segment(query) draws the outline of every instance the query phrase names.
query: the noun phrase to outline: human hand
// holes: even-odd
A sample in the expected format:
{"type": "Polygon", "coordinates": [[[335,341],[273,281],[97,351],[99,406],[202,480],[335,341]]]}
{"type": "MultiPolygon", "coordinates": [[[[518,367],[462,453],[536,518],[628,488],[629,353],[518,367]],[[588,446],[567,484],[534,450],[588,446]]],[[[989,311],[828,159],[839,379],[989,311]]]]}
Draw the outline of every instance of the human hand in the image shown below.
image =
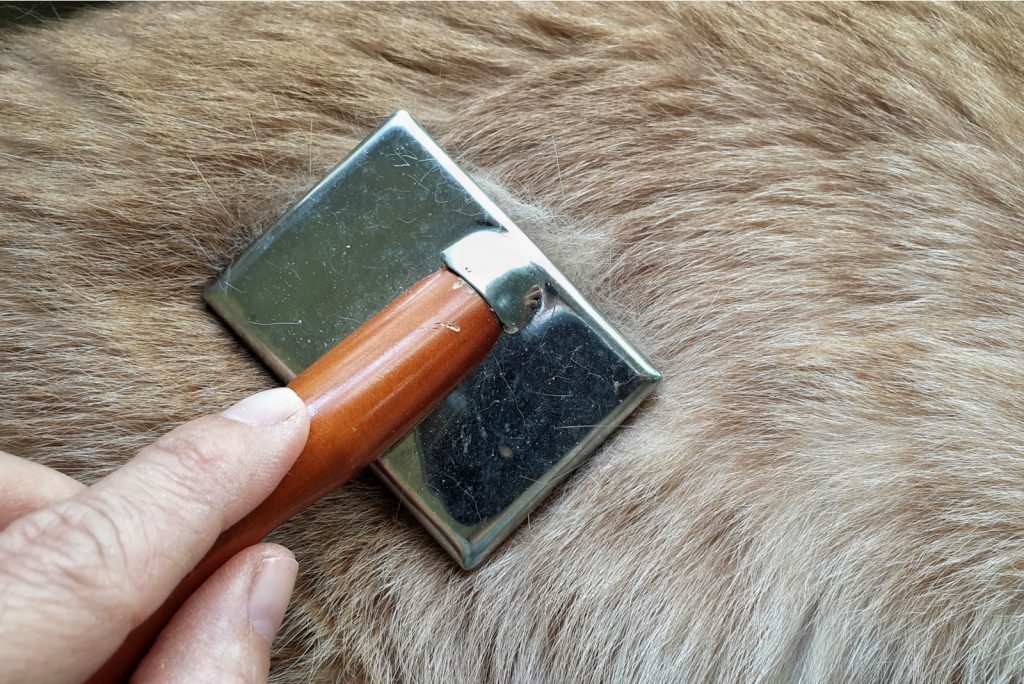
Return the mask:
{"type": "MultiPolygon", "coordinates": [[[[90,487],[43,466],[0,452],[0,682],[78,682],[89,676],[116,650],[128,633],[158,607],[187,572],[205,555],[221,532],[239,520],[271,493],[303,448],[309,428],[305,404],[288,388],[279,388],[253,395],[221,413],[189,422],[166,434],[121,468],[90,487]]],[[[265,681],[269,667],[269,647],[283,617],[298,568],[289,550],[274,544],[258,544],[238,554],[201,586],[177,613],[138,668],[133,682],[265,681]]]]}

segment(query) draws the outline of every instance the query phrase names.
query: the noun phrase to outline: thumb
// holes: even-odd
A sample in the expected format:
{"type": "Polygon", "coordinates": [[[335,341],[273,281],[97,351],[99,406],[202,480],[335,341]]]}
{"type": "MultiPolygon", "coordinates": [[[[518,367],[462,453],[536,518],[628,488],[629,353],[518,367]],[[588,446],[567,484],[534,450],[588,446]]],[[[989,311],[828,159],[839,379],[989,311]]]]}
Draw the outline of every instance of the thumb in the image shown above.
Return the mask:
{"type": "Polygon", "coordinates": [[[295,581],[297,565],[291,553],[283,547],[272,544],[260,544],[239,553],[208,580],[181,608],[137,669],[132,682],[145,684],[187,682],[236,682],[246,684],[266,681],[269,669],[271,643],[282,620],[295,581]]]}

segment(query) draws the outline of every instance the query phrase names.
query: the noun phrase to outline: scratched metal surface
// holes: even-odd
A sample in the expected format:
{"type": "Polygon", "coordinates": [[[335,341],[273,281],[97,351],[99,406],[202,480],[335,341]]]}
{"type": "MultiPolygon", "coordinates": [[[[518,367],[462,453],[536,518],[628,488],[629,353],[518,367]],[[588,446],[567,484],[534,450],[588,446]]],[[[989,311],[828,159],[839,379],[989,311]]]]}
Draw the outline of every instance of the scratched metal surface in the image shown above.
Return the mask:
{"type": "MultiPolygon", "coordinates": [[[[504,334],[488,359],[403,441],[372,466],[449,553],[465,568],[473,568],[489,554],[565,475],[590,453],[650,392],[661,376],[582,296],[537,249],[537,259],[548,273],[539,308],[527,326],[514,335],[504,334]]],[[[450,159],[406,113],[400,111],[365,141],[298,204],[222,273],[205,294],[210,305],[285,382],[292,378],[416,281],[442,266],[441,251],[465,235],[483,229],[521,232],[450,159]]]]}

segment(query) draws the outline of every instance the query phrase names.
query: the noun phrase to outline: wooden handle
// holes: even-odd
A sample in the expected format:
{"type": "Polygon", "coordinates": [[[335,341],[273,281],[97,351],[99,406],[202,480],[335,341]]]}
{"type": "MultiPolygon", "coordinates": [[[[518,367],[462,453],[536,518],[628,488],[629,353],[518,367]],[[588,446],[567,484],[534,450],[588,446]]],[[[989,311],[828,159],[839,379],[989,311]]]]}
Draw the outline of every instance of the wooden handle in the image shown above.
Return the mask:
{"type": "Polygon", "coordinates": [[[281,483],[261,505],[221,535],[204,559],[187,575],[158,610],[131,633],[116,653],[87,681],[92,684],[126,681],[181,604],[212,574],[238,552],[261,541],[273,529],[356,474],[404,435],[486,358],[501,333],[500,323],[481,297],[452,272],[443,269],[425,278],[299,375],[289,386],[306,402],[311,420],[309,438],[303,451],[281,483]]]}

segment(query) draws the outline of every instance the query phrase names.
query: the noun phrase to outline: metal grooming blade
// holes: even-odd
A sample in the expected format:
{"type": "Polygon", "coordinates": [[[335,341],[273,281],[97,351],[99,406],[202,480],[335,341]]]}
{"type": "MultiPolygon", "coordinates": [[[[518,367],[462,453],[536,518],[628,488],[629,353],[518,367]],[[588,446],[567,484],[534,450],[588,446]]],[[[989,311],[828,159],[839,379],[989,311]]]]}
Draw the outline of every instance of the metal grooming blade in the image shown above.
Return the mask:
{"type": "Polygon", "coordinates": [[[405,438],[371,466],[437,540],[465,569],[475,568],[573,468],[577,466],[652,390],[661,377],[648,361],[606,321],[555,266],[405,112],[398,112],[360,145],[284,217],[234,261],[205,292],[206,301],[283,381],[290,381],[414,283],[445,263],[480,293],[507,329],[487,359],[405,438]],[[524,315],[523,288],[530,286],[531,306],[524,315]]]}

